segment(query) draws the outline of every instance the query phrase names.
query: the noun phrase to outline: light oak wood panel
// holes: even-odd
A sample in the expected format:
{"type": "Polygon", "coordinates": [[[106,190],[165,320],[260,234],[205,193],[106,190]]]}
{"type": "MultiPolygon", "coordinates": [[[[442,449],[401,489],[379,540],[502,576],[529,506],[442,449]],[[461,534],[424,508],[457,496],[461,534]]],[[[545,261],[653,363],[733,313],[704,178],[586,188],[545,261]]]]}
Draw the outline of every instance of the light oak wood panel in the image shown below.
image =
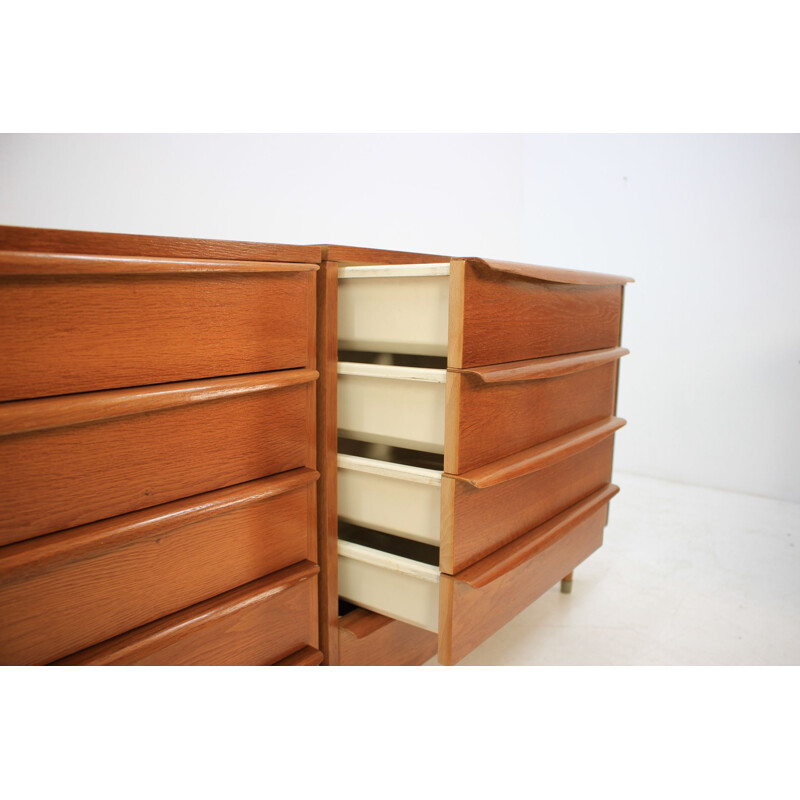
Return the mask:
{"type": "Polygon", "coordinates": [[[444,664],[454,665],[570,572],[602,544],[608,502],[618,490],[617,486],[609,485],[463,571],[454,576],[442,575],[440,581],[439,661],[444,664]]]}
{"type": "MultiPolygon", "coordinates": [[[[0,330],[4,367],[0,376],[0,401],[94,391],[105,389],[313,366],[315,283],[314,265],[276,265],[266,264],[234,264],[135,260],[87,260],[76,257],[40,256],[42,264],[19,265],[20,254],[0,253],[0,330]],[[150,270],[145,272],[112,274],[110,268],[150,270]],[[56,269],[83,270],[83,274],[47,274],[56,269]]],[[[36,261],[32,254],[22,258],[36,261]]]]}
{"type": "Polygon", "coordinates": [[[437,652],[438,640],[436,634],[378,614],[359,608],[342,617],[339,622],[340,662],[341,666],[413,666],[423,664],[437,652]]]}
{"type": "Polygon", "coordinates": [[[59,661],[59,665],[191,666],[196,665],[269,665],[290,657],[306,647],[317,648],[316,590],[317,566],[305,561],[297,565],[246,585],[59,661]]]}
{"type": "MultiPolygon", "coordinates": [[[[447,574],[456,574],[606,485],[611,481],[614,427],[607,426],[604,437],[598,440],[574,435],[565,436],[553,446],[554,457],[549,459],[544,445],[540,450],[538,464],[527,454],[522,454],[521,462],[530,469],[527,473],[479,488],[467,479],[473,472],[459,478],[445,475],[442,480],[442,510],[440,556],[440,569],[447,574]],[[565,439],[578,440],[572,451],[566,446],[565,439]]],[[[509,468],[506,474],[515,475],[509,468]]]]}
{"type": "Polygon", "coordinates": [[[8,403],[0,408],[0,460],[3,475],[0,484],[0,543],[7,544],[299,467],[315,467],[314,383],[318,373],[310,369],[239,378],[228,378],[168,386],[8,403]]]}
{"type": "Polygon", "coordinates": [[[592,423],[606,419],[614,413],[617,361],[611,361],[600,366],[550,378],[500,382],[485,382],[475,370],[468,372],[449,371],[447,377],[447,407],[444,472],[456,475],[475,469],[592,423]]]}
{"type": "Polygon", "coordinates": [[[271,262],[282,261],[318,264],[321,259],[321,248],[317,246],[276,244],[128,234],[105,233],[39,228],[0,226],[0,249],[57,253],[160,258],[186,258],[250,260],[271,262]]]}
{"type": "Polygon", "coordinates": [[[42,664],[95,644],[293,564],[316,558],[316,471],[301,469],[152,508],[0,549],[0,661],[5,664],[42,664]]]}
{"type": "Polygon", "coordinates": [[[618,285],[580,285],[527,278],[517,274],[489,269],[477,263],[454,260],[451,269],[450,335],[448,365],[453,368],[466,368],[613,347],[619,344],[622,287],[618,285]]]}

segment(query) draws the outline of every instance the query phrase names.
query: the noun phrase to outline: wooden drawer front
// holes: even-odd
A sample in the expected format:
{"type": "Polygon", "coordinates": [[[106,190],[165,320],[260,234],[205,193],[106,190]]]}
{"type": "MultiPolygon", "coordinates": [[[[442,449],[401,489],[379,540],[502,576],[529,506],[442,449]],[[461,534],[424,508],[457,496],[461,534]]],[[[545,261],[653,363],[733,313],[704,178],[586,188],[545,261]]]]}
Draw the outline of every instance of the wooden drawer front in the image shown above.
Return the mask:
{"type": "Polygon", "coordinates": [[[612,415],[615,404],[617,361],[628,350],[615,348],[606,351],[481,368],[462,372],[448,372],[446,439],[450,444],[445,449],[444,469],[447,473],[460,474],[526,449],[612,415]]]}
{"type": "Polygon", "coordinates": [[[229,665],[269,665],[292,656],[307,647],[316,649],[318,640],[317,611],[317,566],[305,562],[174,614],[60,661],[59,665],[152,665],[156,666],[229,665]]]}
{"type": "MultiPolygon", "coordinates": [[[[518,274],[485,268],[474,263],[454,261],[451,268],[450,333],[448,365],[453,368],[463,368],[613,347],[619,344],[623,288],[619,285],[592,285],[555,282],[528,278],[518,274]]],[[[615,283],[626,280],[614,278],[615,283]]]]}
{"type": "Polygon", "coordinates": [[[0,252],[0,339],[3,349],[4,370],[0,374],[0,401],[302,367],[313,365],[315,296],[315,265],[241,262],[105,258],[0,252]]]}
{"type": "Polygon", "coordinates": [[[339,645],[340,665],[345,666],[410,666],[423,664],[437,653],[438,639],[436,634],[381,615],[376,614],[365,609],[356,609],[340,619],[339,626],[339,645]]]}
{"type": "Polygon", "coordinates": [[[455,574],[543,523],[580,500],[607,485],[611,481],[613,449],[613,432],[624,424],[624,420],[613,418],[551,441],[513,457],[458,477],[444,475],[442,481],[442,517],[440,551],[440,568],[443,573],[455,574]]]}
{"type": "Polygon", "coordinates": [[[0,544],[6,544],[303,466],[314,467],[314,370],[298,370],[259,375],[12,403],[0,408],[0,458],[4,471],[0,492],[0,544]]]}
{"type": "Polygon", "coordinates": [[[0,660],[5,664],[37,664],[51,661],[157,619],[298,562],[316,560],[315,472],[305,468],[274,476],[3,548],[0,552],[0,660]]]}
{"type": "Polygon", "coordinates": [[[441,575],[439,639],[439,661],[444,664],[455,664],[570,572],[601,545],[607,516],[608,500],[619,490],[614,486],[608,486],[544,524],[455,576],[441,575]]]}

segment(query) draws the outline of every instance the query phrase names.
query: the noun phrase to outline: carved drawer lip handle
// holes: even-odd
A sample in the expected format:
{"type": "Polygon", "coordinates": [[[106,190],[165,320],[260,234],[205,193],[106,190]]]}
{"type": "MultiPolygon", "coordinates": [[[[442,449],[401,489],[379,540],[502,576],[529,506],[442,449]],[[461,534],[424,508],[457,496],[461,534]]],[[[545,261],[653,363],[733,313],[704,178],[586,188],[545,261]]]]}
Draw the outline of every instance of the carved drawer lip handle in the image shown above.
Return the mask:
{"type": "Polygon", "coordinates": [[[460,369],[450,369],[451,372],[474,375],[484,383],[488,384],[520,382],[559,377],[599,367],[618,360],[631,352],[625,347],[615,347],[598,350],[495,365],[460,369]]]}
{"type": "Polygon", "coordinates": [[[612,435],[626,424],[626,420],[618,417],[610,417],[605,420],[583,427],[569,433],[462,474],[446,476],[469,484],[477,489],[490,488],[541,470],[586,450],[612,435]]]}
{"type": "Polygon", "coordinates": [[[314,382],[320,376],[316,370],[300,368],[239,376],[180,382],[135,388],[90,392],[73,395],[7,402],[0,407],[0,436],[23,433],[140,414],[203,402],[232,398],[237,396],[314,382]]]}
{"type": "Polygon", "coordinates": [[[609,484],[550,520],[522,536],[454,576],[455,580],[465,583],[475,589],[482,588],[514,571],[518,567],[534,558],[567,535],[578,525],[607,503],[620,489],[615,485],[609,484]]]}
{"type": "Polygon", "coordinates": [[[33,575],[74,562],[92,558],[99,554],[106,554],[137,540],[143,541],[165,532],[250,505],[267,501],[284,494],[313,485],[320,478],[317,470],[302,467],[285,472],[148,508],[5,546],[0,554],[0,586],[27,579],[33,575]]]}

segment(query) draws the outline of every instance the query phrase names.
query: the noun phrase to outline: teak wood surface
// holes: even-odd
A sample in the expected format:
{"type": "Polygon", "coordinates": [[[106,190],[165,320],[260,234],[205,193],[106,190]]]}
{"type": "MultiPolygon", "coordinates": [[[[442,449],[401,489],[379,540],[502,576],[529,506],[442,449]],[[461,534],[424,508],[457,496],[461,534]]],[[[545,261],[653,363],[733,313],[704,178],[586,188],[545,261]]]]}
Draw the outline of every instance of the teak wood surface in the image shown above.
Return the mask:
{"type": "MultiPolygon", "coordinates": [[[[188,272],[186,262],[147,262],[154,271],[138,274],[46,274],[47,262],[58,257],[45,255],[43,263],[14,268],[12,254],[0,253],[0,340],[3,344],[3,369],[0,373],[0,401],[55,395],[311,366],[316,302],[314,265],[279,265],[282,271],[272,271],[276,265],[256,264],[256,271],[242,272],[243,266],[217,268],[207,272],[188,272]],[[26,274],[4,274],[13,268],[26,274]]],[[[90,261],[71,268],[100,269],[105,262],[90,261]]]]}
{"type": "Polygon", "coordinates": [[[583,426],[606,419],[614,413],[617,363],[613,361],[594,368],[585,369],[551,378],[488,383],[470,372],[447,371],[447,402],[444,472],[456,475],[472,470],[562,435],[583,426]]]}
{"type": "Polygon", "coordinates": [[[451,665],[459,661],[570,572],[602,544],[608,501],[618,490],[617,486],[609,485],[455,576],[442,575],[440,582],[439,661],[451,665]]]}
{"type": "Polygon", "coordinates": [[[442,514],[440,556],[440,569],[447,574],[456,574],[549,519],[610,482],[612,464],[613,434],[604,439],[564,459],[521,477],[479,489],[465,481],[445,475],[442,480],[442,514]]]}
{"type": "Polygon", "coordinates": [[[340,665],[345,666],[416,666],[424,663],[436,654],[439,639],[436,634],[378,614],[359,608],[341,618],[339,623],[340,655],[340,665]]]}
{"type": "Polygon", "coordinates": [[[622,287],[618,285],[580,285],[531,279],[516,274],[488,269],[471,262],[453,261],[451,268],[451,281],[448,362],[450,368],[466,368],[613,347],[619,344],[622,287]]]}
{"type": "Polygon", "coordinates": [[[271,478],[258,480],[13,545],[0,548],[0,662],[6,664],[40,664],[57,659],[301,561],[316,561],[315,513],[317,472],[300,468],[271,478]]]}
{"type": "Polygon", "coordinates": [[[272,262],[297,262],[320,264],[322,248],[315,245],[291,245],[128,234],[105,233],[52,229],[5,226],[0,226],[0,249],[9,250],[88,255],[146,257],[150,258],[223,259],[246,260],[272,262]]]}
{"type": "Polygon", "coordinates": [[[242,378],[222,378],[204,382],[7,403],[0,410],[0,463],[4,469],[0,486],[0,544],[7,544],[304,466],[315,467],[314,382],[318,374],[312,370],[299,370],[242,378]]]}
{"type": "Polygon", "coordinates": [[[302,562],[294,566],[226,593],[57,662],[61,665],[268,665],[289,658],[308,647],[317,649],[317,565],[302,562]]]}

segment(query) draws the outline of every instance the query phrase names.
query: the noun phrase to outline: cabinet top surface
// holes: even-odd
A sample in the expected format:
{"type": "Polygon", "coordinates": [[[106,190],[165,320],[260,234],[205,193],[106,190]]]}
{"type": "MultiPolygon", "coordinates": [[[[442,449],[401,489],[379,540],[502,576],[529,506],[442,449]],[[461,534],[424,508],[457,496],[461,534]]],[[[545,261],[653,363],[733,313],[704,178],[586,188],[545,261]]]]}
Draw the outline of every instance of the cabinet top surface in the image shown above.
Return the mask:
{"type": "MultiPolygon", "coordinates": [[[[451,261],[450,256],[337,245],[299,245],[95,232],[8,226],[0,226],[0,251],[35,252],[41,253],[220,260],[236,260],[319,264],[326,260],[345,266],[445,264],[451,261]]],[[[480,269],[548,282],[591,285],[620,285],[633,281],[628,277],[476,257],[457,257],[458,261],[464,261],[480,269]]]]}

